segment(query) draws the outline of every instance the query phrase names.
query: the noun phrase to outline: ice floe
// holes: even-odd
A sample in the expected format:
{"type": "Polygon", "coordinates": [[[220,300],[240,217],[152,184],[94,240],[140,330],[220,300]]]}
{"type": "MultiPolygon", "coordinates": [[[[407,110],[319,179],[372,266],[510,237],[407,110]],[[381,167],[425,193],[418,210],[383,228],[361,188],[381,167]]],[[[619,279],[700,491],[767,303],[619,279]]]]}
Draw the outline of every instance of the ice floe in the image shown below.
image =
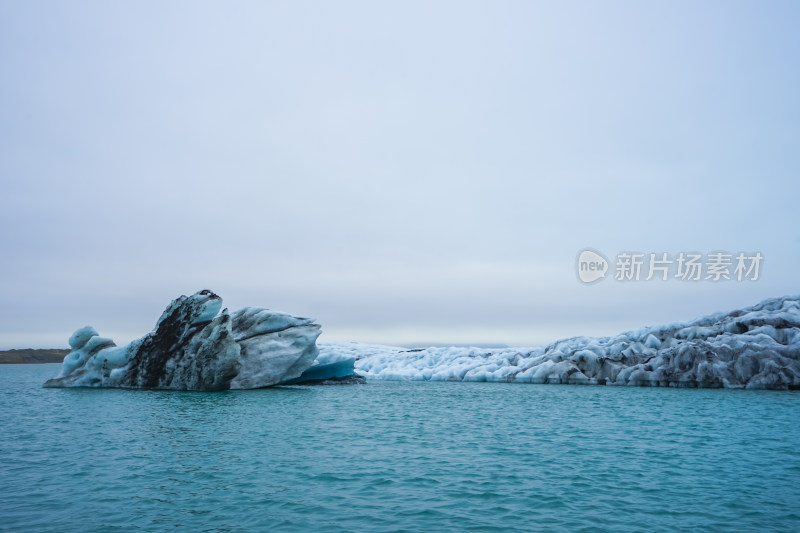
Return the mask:
{"type": "Polygon", "coordinates": [[[68,340],[72,351],[65,357],[60,375],[45,382],[45,387],[106,387],[212,391],[266,387],[299,378],[317,357],[316,341],[321,327],[312,320],[259,308],[246,308],[230,314],[227,309],[221,310],[223,300],[211,291],[203,290],[189,296],[182,296],[170,303],[159,319],[154,330],[127,345],[118,347],[111,339],[100,337],[97,331],[89,326],[77,330],[68,340]]]}
{"type": "Polygon", "coordinates": [[[476,381],[523,383],[578,384],[683,387],[714,387],[764,389],[800,389],[800,296],[768,299],[754,306],[726,313],[718,313],[687,322],[644,328],[610,337],[577,337],[560,340],[542,348],[512,348],[488,349],[456,347],[408,350],[386,346],[348,344],[339,349],[357,358],[355,369],[369,379],[397,380],[476,381]]]}

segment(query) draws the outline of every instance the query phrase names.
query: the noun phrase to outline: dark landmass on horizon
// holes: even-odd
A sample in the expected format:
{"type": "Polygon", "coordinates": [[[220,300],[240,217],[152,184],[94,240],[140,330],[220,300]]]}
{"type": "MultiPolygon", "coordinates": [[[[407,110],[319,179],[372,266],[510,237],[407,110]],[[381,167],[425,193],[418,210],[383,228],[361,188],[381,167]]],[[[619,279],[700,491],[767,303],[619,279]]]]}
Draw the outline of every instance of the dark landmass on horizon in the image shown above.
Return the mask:
{"type": "Polygon", "coordinates": [[[0,364],[31,364],[54,363],[62,363],[65,356],[71,351],[68,349],[13,349],[11,350],[0,350],[0,364]]]}

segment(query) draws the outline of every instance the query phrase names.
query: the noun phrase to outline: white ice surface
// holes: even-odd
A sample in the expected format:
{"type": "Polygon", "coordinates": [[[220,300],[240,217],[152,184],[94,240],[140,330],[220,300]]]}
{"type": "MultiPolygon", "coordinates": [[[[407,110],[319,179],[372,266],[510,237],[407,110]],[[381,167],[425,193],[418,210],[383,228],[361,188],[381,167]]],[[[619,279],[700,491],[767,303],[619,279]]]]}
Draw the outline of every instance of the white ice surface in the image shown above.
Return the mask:
{"type": "Polygon", "coordinates": [[[346,353],[356,358],[355,370],[369,379],[396,380],[470,381],[525,383],[634,385],[643,386],[758,388],[783,389],[800,387],[800,296],[769,299],[755,306],[728,313],[717,313],[685,323],[676,323],[630,331],[611,337],[578,337],[561,340],[542,348],[509,348],[493,349],[454,347],[434,347],[415,350],[386,346],[348,344],[324,346],[320,352],[346,353]]]}

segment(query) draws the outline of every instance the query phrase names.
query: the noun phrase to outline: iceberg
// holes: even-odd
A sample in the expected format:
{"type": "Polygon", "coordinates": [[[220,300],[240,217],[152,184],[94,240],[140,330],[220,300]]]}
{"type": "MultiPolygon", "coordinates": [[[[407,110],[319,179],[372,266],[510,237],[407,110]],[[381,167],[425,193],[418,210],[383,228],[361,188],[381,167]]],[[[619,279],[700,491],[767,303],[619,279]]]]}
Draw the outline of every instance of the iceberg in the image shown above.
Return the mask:
{"type": "Polygon", "coordinates": [[[103,387],[211,391],[268,387],[296,379],[317,359],[316,341],[321,331],[313,319],[298,317],[261,308],[248,307],[230,314],[227,309],[222,309],[222,298],[208,290],[202,290],[190,296],[181,296],[170,303],[159,319],[154,330],[125,346],[117,346],[111,339],[102,337],[90,326],[78,329],[69,339],[71,351],[65,358],[59,375],[45,383],[44,387],[103,387]]]}
{"type": "Polygon", "coordinates": [[[360,383],[362,376],[376,380],[472,381],[520,383],[680,387],[714,387],[760,389],[800,389],[800,295],[769,299],[751,307],[702,317],[689,322],[642,328],[608,337],[576,337],[560,340],[544,347],[522,348],[433,347],[413,349],[355,343],[315,343],[322,329],[311,319],[251,306],[231,313],[222,308],[222,298],[207,290],[175,299],[163,312],[153,331],[125,346],[118,346],[89,326],[76,330],[69,340],[71,351],[64,359],[59,376],[47,381],[44,387],[111,387],[210,391],[256,388],[314,382],[360,383]]]}
{"type": "Polygon", "coordinates": [[[408,350],[389,346],[345,344],[337,350],[351,353],[356,358],[355,369],[369,379],[396,380],[475,381],[521,383],[679,387],[710,387],[793,390],[800,389],[800,295],[765,300],[757,305],[725,313],[717,313],[687,322],[644,328],[610,337],[577,337],[560,340],[542,348],[505,348],[493,350],[457,347],[408,350]]]}

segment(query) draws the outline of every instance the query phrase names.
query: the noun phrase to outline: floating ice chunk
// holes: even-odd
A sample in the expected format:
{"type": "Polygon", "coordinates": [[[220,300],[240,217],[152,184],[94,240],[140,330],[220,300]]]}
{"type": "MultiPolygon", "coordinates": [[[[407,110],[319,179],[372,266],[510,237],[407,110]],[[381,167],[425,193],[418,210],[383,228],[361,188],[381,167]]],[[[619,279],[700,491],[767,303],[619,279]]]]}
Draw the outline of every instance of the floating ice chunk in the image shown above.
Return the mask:
{"type": "MultiPolygon", "coordinates": [[[[490,351],[474,348],[429,348],[410,351],[388,347],[366,349],[356,356],[356,370],[373,379],[398,379],[476,381],[511,381],[521,383],[578,383],[686,387],[772,388],[777,389],[800,388],[800,296],[769,299],[751,307],[726,313],[716,313],[685,323],[674,323],[627,332],[611,337],[575,337],[557,341],[544,348],[514,348],[490,351]]],[[[348,350],[352,353],[358,352],[358,346],[350,344],[348,350]]]]}
{"type": "Polygon", "coordinates": [[[46,387],[113,387],[213,391],[231,388],[252,388],[268,386],[300,376],[313,362],[317,354],[315,342],[321,329],[312,320],[258,308],[246,308],[231,315],[222,308],[222,298],[205,289],[190,296],[182,296],[171,302],[162,314],[152,332],[126,346],[118,347],[109,339],[101,337],[89,326],[77,330],[70,338],[71,352],[66,356],[59,376],[44,383],[46,387]]]}

